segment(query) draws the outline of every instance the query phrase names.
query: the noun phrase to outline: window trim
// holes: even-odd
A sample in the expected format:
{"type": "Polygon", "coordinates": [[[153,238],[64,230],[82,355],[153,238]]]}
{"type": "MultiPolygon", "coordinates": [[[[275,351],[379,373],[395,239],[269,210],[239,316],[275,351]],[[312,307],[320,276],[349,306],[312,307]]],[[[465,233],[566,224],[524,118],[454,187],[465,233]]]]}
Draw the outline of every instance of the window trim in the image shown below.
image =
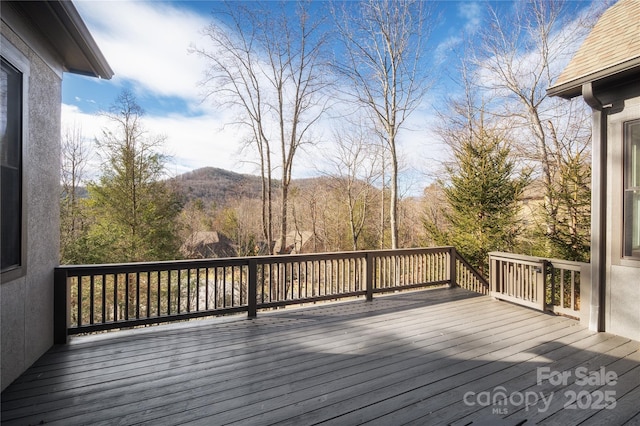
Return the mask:
{"type": "Polygon", "coordinates": [[[623,172],[622,197],[623,202],[622,211],[622,254],[621,258],[625,260],[631,260],[635,261],[640,260],[640,249],[636,251],[632,250],[631,255],[627,254],[627,244],[629,236],[628,237],[627,222],[628,211],[627,200],[627,192],[629,191],[630,179],[631,180],[629,163],[631,159],[630,155],[631,145],[631,139],[628,135],[631,125],[640,125],[640,118],[638,119],[627,120],[622,123],[623,152],[622,165],[623,172]]]}
{"type": "Polygon", "coordinates": [[[22,73],[22,110],[21,173],[21,254],[20,266],[1,272],[0,279],[1,283],[9,282],[26,275],[27,267],[27,246],[28,242],[27,233],[27,219],[28,215],[27,206],[27,194],[25,168],[28,139],[29,117],[28,113],[29,109],[29,100],[28,96],[29,90],[30,64],[26,56],[21,52],[3,36],[1,36],[0,56],[20,72],[22,73]]]}

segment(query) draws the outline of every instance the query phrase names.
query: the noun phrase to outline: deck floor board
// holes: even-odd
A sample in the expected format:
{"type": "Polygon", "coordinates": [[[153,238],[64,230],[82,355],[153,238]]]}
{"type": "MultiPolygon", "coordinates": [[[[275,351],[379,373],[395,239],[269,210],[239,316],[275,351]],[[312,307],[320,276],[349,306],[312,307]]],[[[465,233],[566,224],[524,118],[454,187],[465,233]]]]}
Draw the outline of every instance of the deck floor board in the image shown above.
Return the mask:
{"type": "Polygon", "coordinates": [[[3,425],[47,424],[51,425],[176,424],[300,425],[315,424],[355,425],[360,424],[466,425],[479,421],[527,419],[527,424],[637,425],[640,418],[640,343],[605,333],[591,333],[573,320],[531,310],[458,289],[441,288],[375,298],[370,304],[361,300],[260,312],[254,321],[237,316],[194,321],[73,338],[71,344],[54,347],[2,393],[1,419],[3,425]],[[566,384],[536,383],[540,367],[574,376],[577,369],[614,371],[619,378],[615,386],[577,385],[573,376],[566,384]],[[615,409],[566,409],[565,391],[596,393],[606,389],[615,391],[615,409]],[[514,393],[554,395],[548,407],[518,405],[511,401],[485,404],[477,398],[482,394],[497,398],[500,389],[512,397],[514,393]]]}

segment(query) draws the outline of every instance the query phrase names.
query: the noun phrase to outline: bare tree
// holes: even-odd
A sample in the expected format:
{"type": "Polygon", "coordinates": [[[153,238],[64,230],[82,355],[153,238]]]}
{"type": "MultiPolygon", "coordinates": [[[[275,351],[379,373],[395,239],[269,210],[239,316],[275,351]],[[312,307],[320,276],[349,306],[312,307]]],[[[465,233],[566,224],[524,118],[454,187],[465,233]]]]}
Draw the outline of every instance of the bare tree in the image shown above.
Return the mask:
{"type": "Polygon", "coordinates": [[[86,177],[86,170],[91,154],[89,148],[83,139],[82,130],[78,125],[65,127],[62,134],[61,157],[61,215],[61,263],[70,263],[76,260],[76,248],[78,248],[78,240],[86,230],[87,222],[87,217],[82,207],[80,191],[86,177]]]}
{"type": "Polygon", "coordinates": [[[343,54],[336,63],[338,72],[345,77],[353,89],[348,93],[354,101],[368,112],[376,130],[386,142],[390,156],[391,175],[390,180],[390,223],[392,248],[398,248],[398,155],[397,146],[399,132],[408,117],[420,103],[427,89],[425,64],[423,58],[426,46],[426,21],[428,17],[426,2],[409,0],[368,0],[356,3],[345,3],[341,11],[336,11],[337,26],[343,45],[343,54]]]}
{"type": "Polygon", "coordinates": [[[371,220],[370,213],[372,206],[372,197],[377,195],[373,183],[379,176],[380,170],[378,166],[379,156],[376,151],[379,147],[370,143],[371,138],[367,133],[367,127],[363,125],[349,125],[334,132],[333,138],[336,144],[336,154],[334,158],[329,160],[333,167],[329,174],[331,178],[329,185],[340,194],[347,210],[350,236],[353,250],[362,249],[359,239],[367,224],[371,220]]]}
{"type": "Polygon", "coordinates": [[[562,0],[534,0],[518,4],[513,12],[506,13],[490,8],[490,24],[483,30],[481,47],[473,62],[478,71],[477,79],[485,90],[489,90],[499,103],[491,111],[499,117],[509,118],[514,130],[513,138],[524,142],[520,146],[524,155],[539,165],[544,195],[543,205],[545,234],[550,241],[555,240],[560,231],[557,227],[564,222],[562,203],[570,199],[562,195],[558,186],[562,184],[563,164],[574,164],[576,159],[584,161],[584,167],[588,167],[589,156],[585,154],[590,141],[586,110],[580,103],[561,101],[547,97],[546,90],[556,79],[562,66],[576,50],[579,42],[587,33],[603,9],[597,6],[593,9],[577,10],[580,4],[562,0]]]}
{"type": "Polygon", "coordinates": [[[263,184],[263,234],[268,243],[273,242],[272,177],[274,156],[280,155],[279,166],[281,170],[280,225],[281,247],[273,249],[281,253],[286,246],[288,198],[295,155],[304,144],[312,142],[311,129],[324,113],[326,98],[322,90],[328,85],[325,78],[323,52],[326,40],[323,30],[321,13],[309,13],[311,2],[283,3],[269,3],[258,8],[242,3],[231,3],[205,31],[211,44],[208,49],[194,48],[195,52],[206,58],[211,65],[203,83],[209,97],[223,105],[238,107],[240,114],[237,123],[249,129],[250,139],[258,154],[263,184]]]}

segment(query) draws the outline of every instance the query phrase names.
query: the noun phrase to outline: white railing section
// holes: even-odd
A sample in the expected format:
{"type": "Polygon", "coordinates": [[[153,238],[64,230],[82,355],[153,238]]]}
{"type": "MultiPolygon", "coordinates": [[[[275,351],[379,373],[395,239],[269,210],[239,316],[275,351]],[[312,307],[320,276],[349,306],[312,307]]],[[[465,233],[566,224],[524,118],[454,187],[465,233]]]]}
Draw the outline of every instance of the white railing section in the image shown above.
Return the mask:
{"type": "Polygon", "coordinates": [[[569,261],[557,259],[550,259],[500,252],[493,252],[489,254],[490,272],[490,295],[495,298],[519,304],[536,309],[577,318],[581,318],[581,311],[580,294],[585,292],[589,285],[589,263],[569,261]]]}

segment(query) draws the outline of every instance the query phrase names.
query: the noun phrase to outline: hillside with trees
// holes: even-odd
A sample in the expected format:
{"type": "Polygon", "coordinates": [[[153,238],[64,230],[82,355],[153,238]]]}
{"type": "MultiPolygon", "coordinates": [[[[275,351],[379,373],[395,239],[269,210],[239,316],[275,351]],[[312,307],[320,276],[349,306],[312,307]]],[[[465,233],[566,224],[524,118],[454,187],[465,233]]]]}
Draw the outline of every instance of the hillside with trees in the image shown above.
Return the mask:
{"type": "Polygon", "coordinates": [[[171,179],[177,191],[185,202],[190,202],[197,199],[201,200],[206,204],[224,205],[232,200],[241,198],[260,199],[261,181],[260,177],[251,175],[235,173],[236,172],[210,167],[205,167],[188,172],[177,176],[171,179]]]}

